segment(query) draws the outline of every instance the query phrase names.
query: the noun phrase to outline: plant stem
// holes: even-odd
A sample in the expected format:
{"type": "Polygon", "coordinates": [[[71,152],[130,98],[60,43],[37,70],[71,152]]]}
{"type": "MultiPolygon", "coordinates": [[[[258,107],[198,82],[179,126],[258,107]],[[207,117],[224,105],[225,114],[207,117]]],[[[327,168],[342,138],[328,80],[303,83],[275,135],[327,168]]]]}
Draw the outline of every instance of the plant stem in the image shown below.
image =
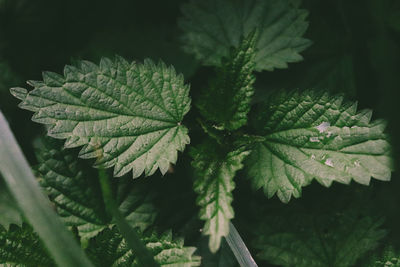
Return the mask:
{"type": "Polygon", "coordinates": [[[100,167],[99,170],[99,175],[101,187],[105,204],[107,210],[112,216],[115,220],[117,226],[120,232],[137,258],[140,266],[153,267],[159,267],[160,265],[156,263],[152,254],[148,251],[146,247],[141,240],[135,229],[132,228],[127,222],[119,210],[114,200],[110,184],[109,178],[104,169],[100,167]]]}
{"type": "Polygon", "coordinates": [[[230,221],[229,226],[230,227],[228,237],[227,235],[226,240],[235,256],[237,260],[241,267],[256,267],[258,266],[252,257],[249,251],[244,242],[240,236],[238,232],[232,223],[230,221]]]}
{"type": "Polygon", "coordinates": [[[13,195],[20,209],[38,234],[48,251],[56,262],[57,266],[70,267],[83,266],[81,267],[93,266],[77,243],[72,234],[66,228],[52,208],[48,199],[43,193],[31,169],[7,123],[1,111],[0,112],[0,171],[9,190],[13,195]]]}

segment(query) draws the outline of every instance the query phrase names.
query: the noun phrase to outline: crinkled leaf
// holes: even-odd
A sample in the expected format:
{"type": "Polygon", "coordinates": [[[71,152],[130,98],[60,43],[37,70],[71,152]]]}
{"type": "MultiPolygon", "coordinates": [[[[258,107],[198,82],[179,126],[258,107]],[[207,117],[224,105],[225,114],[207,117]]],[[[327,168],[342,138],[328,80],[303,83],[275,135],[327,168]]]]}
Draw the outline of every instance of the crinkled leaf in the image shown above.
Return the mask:
{"type": "Polygon", "coordinates": [[[249,153],[242,147],[227,153],[212,140],[210,139],[191,150],[191,155],[193,159],[192,164],[195,170],[196,179],[194,183],[194,191],[198,194],[197,203],[201,208],[199,218],[206,221],[203,230],[203,234],[210,236],[209,243],[210,250],[214,253],[219,249],[222,237],[228,236],[229,230],[229,222],[234,216],[234,212],[231,205],[232,199],[232,192],[235,186],[233,179],[236,172],[243,167],[242,162],[249,153]]]}
{"type": "Polygon", "coordinates": [[[206,65],[219,66],[221,58],[228,56],[230,47],[238,47],[242,36],[247,36],[253,29],[259,29],[260,34],[256,46],[258,51],[255,58],[256,70],[272,70],[276,68],[287,68],[287,63],[297,62],[303,59],[299,53],[310,45],[310,41],[302,37],[309,24],[305,21],[308,12],[299,8],[295,1],[287,0],[237,0],[233,1],[227,0],[210,0],[192,1],[182,7],[184,17],[180,21],[180,25],[184,32],[183,39],[185,51],[193,54],[206,65]]]}
{"type": "Polygon", "coordinates": [[[44,266],[42,267],[51,266],[55,266],[54,262],[48,255],[46,250],[40,240],[38,236],[29,225],[23,223],[21,227],[14,224],[10,225],[8,231],[0,225],[0,265],[5,264],[5,266],[21,266],[29,267],[44,266]]]}
{"type": "Polygon", "coordinates": [[[256,237],[254,244],[260,251],[257,256],[269,262],[280,266],[313,267],[323,267],[327,266],[338,267],[342,267],[353,266],[356,261],[368,251],[372,250],[378,245],[378,241],[384,237],[386,232],[380,228],[383,221],[378,218],[372,218],[367,216],[363,216],[353,209],[350,209],[344,212],[339,212],[299,213],[287,213],[283,216],[274,216],[269,214],[266,220],[267,223],[262,224],[255,233],[256,237]]]}
{"type": "Polygon", "coordinates": [[[183,76],[176,74],[173,67],[168,67],[163,63],[155,64],[150,60],[145,60],[143,64],[134,62],[130,63],[121,58],[117,57],[114,62],[106,58],[102,59],[99,66],[87,61],[79,61],[76,66],[65,66],[64,71],[64,76],[49,72],[43,72],[43,82],[31,81],[30,84],[35,88],[29,92],[21,88],[15,88],[11,90],[14,96],[22,100],[19,107],[35,112],[32,119],[37,122],[49,125],[48,134],[53,137],[67,140],[64,146],[70,148],[85,145],[80,152],[80,158],[97,158],[96,164],[106,167],[114,166],[114,176],[120,176],[132,170],[134,178],[140,176],[144,171],[146,175],[151,175],[159,168],[163,174],[168,170],[170,163],[175,163],[177,159],[177,150],[182,151],[189,140],[187,133],[187,128],[180,124],[184,116],[190,109],[189,86],[184,84],[183,76]]]}
{"type": "Polygon", "coordinates": [[[371,116],[371,110],[365,110],[357,112],[357,103],[343,103],[343,97],[307,91],[303,93],[282,93],[272,97],[263,105],[255,120],[256,131],[263,136],[253,144],[253,150],[246,163],[248,176],[252,181],[255,188],[263,187],[266,195],[270,198],[276,193],[283,202],[288,202],[292,196],[300,197],[302,187],[308,185],[314,178],[323,185],[329,187],[333,181],[348,184],[352,180],[368,186],[371,176],[379,180],[386,181],[390,180],[392,165],[390,154],[390,145],[384,132],[385,124],[382,120],[370,122],[371,116]]]}
{"type": "Polygon", "coordinates": [[[228,58],[224,60],[220,69],[218,70],[216,78],[211,82],[210,86],[203,91],[197,105],[204,118],[217,123],[219,128],[234,130],[246,124],[247,120],[247,113],[249,112],[251,99],[254,92],[253,84],[256,78],[252,74],[254,67],[254,59],[255,53],[254,48],[257,37],[256,32],[253,32],[243,40],[238,48],[232,50],[228,58]]]}
{"type": "MultiPolygon", "coordinates": [[[[77,160],[77,156],[73,151],[64,149],[57,140],[47,138],[43,140],[41,149],[36,149],[39,163],[38,170],[41,184],[46,190],[50,198],[55,205],[58,213],[67,225],[77,227],[79,235],[83,240],[87,240],[96,235],[111,223],[111,219],[106,212],[98,177],[97,171],[84,162],[77,160]]],[[[144,185],[130,179],[114,179],[113,188],[117,203],[121,211],[129,223],[134,227],[138,227],[143,231],[154,222],[155,210],[151,203],[152,195],[144,185]]]]}
{"type": "MultiPolygon", "coordinates": [[[[90,241],[87,251],[89,256],[97,266],[111,267],[126,266],[139,266],[134,252],[130,250],[126,242],[118,232],[115,227],[110,229],[108,228],[101,232],[100,234],[90,241]]],[[[193,247],[184,247],[183,240],[173,240],[171,232],[170,232],[160,236],[153,234],[142,239],[142,240],[154,256],[155,260],[162,266],[183,267],[200,266],[200,257],[193,255],[195,248],[193,247]]]]}

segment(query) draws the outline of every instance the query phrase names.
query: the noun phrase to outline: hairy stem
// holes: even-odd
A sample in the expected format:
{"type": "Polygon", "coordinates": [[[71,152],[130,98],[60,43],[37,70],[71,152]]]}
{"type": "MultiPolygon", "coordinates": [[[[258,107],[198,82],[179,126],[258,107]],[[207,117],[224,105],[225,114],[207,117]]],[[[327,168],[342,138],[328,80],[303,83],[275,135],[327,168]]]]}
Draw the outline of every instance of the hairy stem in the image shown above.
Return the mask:
{"type": "Polygon", "coordinates": [[[120,232],[124,238],[127,242],[131,250],[134,251],[140,265],[141,266],[155,267],[159,267],[160,265],[156,263],[153,256],[147,249],[140,239],[135,229],[130,226],[120,212],[114,200],[110,184],[109,178],[104,169],[100,167],[99,170],[99,175],[102,192],[107,211],[112,215],[120,232]]]}

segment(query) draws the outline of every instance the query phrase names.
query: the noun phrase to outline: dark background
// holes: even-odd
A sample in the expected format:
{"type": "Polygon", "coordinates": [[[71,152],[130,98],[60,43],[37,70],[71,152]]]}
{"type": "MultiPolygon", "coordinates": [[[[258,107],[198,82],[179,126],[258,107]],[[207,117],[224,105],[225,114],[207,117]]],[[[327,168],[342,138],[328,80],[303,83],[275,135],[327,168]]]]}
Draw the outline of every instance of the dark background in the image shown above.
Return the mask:
{"type": "MultiPolygon", "coordinates": [[[[179,40],[180,32],[176,22],[180,15],[181,0],[111,1],[95,1],[73,0],[66,1],[44,0],[0,0],[0,108],[7,118],[31,165],[36,163],[31,142],[43,132],[42,126],[30,121],[31,113],[17,108],[18,101],[9,94],[8,89],[15,86],[25,86],[25,80],[41,80],[41,71],[50,70],[61,74],[65,64],[78,59],[85,59],[98,63],[102,56],[113,57],[116,53],[130,60],[141,60],[148,57],[156,60],[160,58],[184,74],[186,81],[191,84],[191,94],[195,97],[198,90],[206,85],[206,80],[213,72],[212,68],[202,67],[192,57],[181,50],[179,40]]],[[[311,88],[345,94],[349,100],[357,100],[360,108],[374,109],[373,118],[383,118],[388,120],[388,132],[392,138],[395,161],[398,167],[400,148],[400,0],[304,0],[302,6],[310,12],[309,18],[310,26],[305,36],[314,42],[303,54],[305,61],[289,65],[289,69],[258,73],[256,85],[256,101],[261,100],[269,92],[276,89],[311,88]]],[[[381,244],[391,244],[400,249],[400,176],[395,172],[390,183],[372,181],[369,187],[353,184],[346,186],[335,183],[329,190],[315,183],[305,188],[301,200],[292,200],[289,205],[282,204],[275,198],[267,200],[261,192],[252,193],[247,180],[237,179],[237,188],[234,193],[236,217],[235,221],[246,242],[250,243],[251,235],[245,222],[259,219],[259,215],[251,211],[261,206],[273,206],[280,209],[288,209],[294,205],[303,205],[315,211],[338,203],[344,207],[360,192],[367,192],[368,199],[361,200],[362,205],[370,207],[372,214],[386,217],[384,228],[390,232],[381,244]]],[[[191,187],[191,179],[187,175],[189,160],[184,156],[181,160],[182,170],[177,172],[177,178],[169,183],[162,179],[162,186],[166,199],[169,193],[184,191],[188,201],[182,201],[181,197],[169,200],[164,212],[167,218],[172,207],[185,215],[164,221],[166,227],[183,228],[193,223],[191,219],[197,212],[191,187]]],[[[189,242],[195,243],[196,238],[187,233],[189,242]]],[[[195,111],[191,111],[188,118],[195,118],[195,111]]]]}

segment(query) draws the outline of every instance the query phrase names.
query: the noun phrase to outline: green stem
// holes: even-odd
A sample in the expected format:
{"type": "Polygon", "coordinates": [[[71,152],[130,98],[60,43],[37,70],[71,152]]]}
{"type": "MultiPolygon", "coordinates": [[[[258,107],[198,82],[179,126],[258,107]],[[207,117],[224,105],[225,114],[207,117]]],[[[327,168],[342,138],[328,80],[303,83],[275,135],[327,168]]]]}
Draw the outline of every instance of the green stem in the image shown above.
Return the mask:
{"type": "Polygon", "coordinates": [[[238,232],[232,223],[230,221],[229,225],[230,227],[228,237],[227,235],[226,240],[235,256],[237,260],[241,267],[256,267],[258,266],[252,257],[249,251],[244,242],[240,236],[238,232]]]}
{"type": "Polygon", "coordinates": [[[66,228],[52,208],[50,203],[43,193],[31,169],[7,123],[3,115],[0,110],[0,171],[9,190],[12,194],[17,202],[19,207],[41,239],[58,266],[67,267],[73,267],[77,266],[88,267],[93,266],[87,258],[82,250],[74,239],[73,236],[66,228]]]}
{"type": "Polygon", "coordinates": [[[136,231],[129,225],[119,210],[114,200],[108,175],[105,172],[104,168],[99,168],[99,175],[102,192],[107,211],[112,215],[120,232],[137,258],[140,266],[159,267],[160,265],[156,263],[152,254],[148,251],[146,247],[142,242],[139,236],[136,231]]]}

